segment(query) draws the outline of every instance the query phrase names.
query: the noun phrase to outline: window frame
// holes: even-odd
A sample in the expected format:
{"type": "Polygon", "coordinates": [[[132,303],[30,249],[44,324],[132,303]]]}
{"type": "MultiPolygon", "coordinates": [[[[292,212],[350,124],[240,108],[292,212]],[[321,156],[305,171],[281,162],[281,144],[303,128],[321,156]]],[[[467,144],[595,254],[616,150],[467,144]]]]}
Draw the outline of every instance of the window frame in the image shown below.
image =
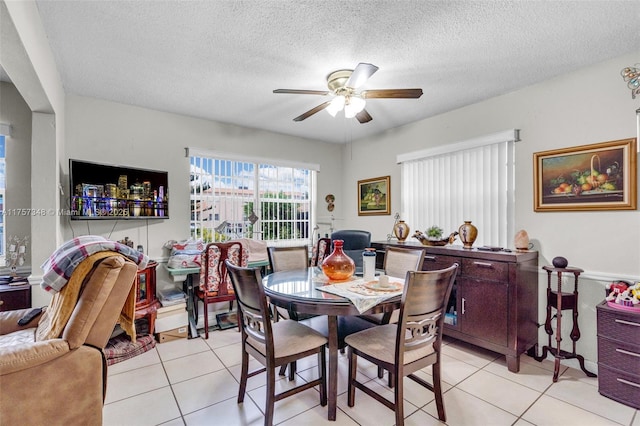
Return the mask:
{"type": "MultiPolygon", "coordinates": [[[[315,218],[315,200],[318,165],[246,156],[228,153],[187,148],[190,170],[190,203],[191,207],[190,228],[191,238],[218,241],[241,238],[249,238],[266,241],[271,245],[284,246],[305,244],[310,245],[312,241],[315,218]],[[294,217],[279,217],[283,212],[281,206],[301,206],[306,214],[306,218],[294,217]],[[309,189],[304,193],[296,193],[294,179],[299,173],[307,177],[302,187],[309,189]],[[297,227],[302,230],[298,238],[284,238],[279,232],[288,227],[290,229],[297,227]],[[266,224],[275,224],[276,234],[274,239],[265,238],[266,224]],[[264,206],[276,207],[275,219],[265,219],[264,206]],[[252,202],[253,211],[259,219],[253,225],[250,220],[250,212],[245,209],[252,202]],[[222,177],[231,183],[225,190],[216,185],[222,177]],[[194,209],[194,205],[211,210],[208,217],[202,217],[203,210],[194,209]],[[222,174],[214,169],[223,163],[229,168],[222,174]],[[239,170],[246,172],[242,181],[242,188],[236,188],[237,182],[241,182],[239,170]],[[215,195],[220,190],[229,192],[227,196],[215,195]],[[276,179],[268,179],[269,172],[275,172],[276,179]],[[230,207],[226,200],[238,198],[230,207]],[[263,197],[266,187],[271,189],[267,197],[263,197]],[[197,193],[197,186],[208,187],[197,193]],[[290,186],[289,197],[283,188],[290,186]],[[211,182],[207,183],[203,177],[209,175],[211,182]],[[279,175],[290,173],[290,179],[279,175]],[[203,193],[209,189],[209,196],[203,193]],[[258,231],[252,228],[259,225],[258,231]],[[222,213],[223,205],[226,213],[222,213]],[[237,220],[242,215],[241,221],[237,220]]],[[[292,212],[291,207],[287,207],[283,211],[292,212]]]]}

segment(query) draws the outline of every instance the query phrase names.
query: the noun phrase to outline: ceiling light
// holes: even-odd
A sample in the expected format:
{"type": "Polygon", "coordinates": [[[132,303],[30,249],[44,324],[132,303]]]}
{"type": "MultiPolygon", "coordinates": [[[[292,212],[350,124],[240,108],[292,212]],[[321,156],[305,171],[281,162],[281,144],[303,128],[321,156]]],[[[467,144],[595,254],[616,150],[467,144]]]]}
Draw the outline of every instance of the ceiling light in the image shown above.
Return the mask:
{"type": "Polygon", "coordinates": [[[345,104],[345,97],[341,95],[334,98],[326,109],[332,117],[335,117],[337,113],[343,109],[345,104]]]}
{"type": "Polygon", "coordinates": [[[356,116],[360,112],[364,109],[366,102],[365,100],[359,97],[350,97],[349,100],[345,106],[345,118],[352,118],[356,116]]]}

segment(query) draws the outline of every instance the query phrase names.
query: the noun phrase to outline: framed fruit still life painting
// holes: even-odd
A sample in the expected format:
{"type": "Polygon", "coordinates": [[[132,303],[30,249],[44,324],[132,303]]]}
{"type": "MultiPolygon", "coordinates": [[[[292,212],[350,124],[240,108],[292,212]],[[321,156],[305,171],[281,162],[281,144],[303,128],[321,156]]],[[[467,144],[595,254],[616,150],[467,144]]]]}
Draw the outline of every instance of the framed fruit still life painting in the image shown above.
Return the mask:
{"type": "Polygon", "coordinates": [[[358,215],[389,215],[391,210],[390,205],[391,200],[390,193],[390,176],[386,176],[358,181],[358,215]]]}
{"type": "Polygon", "coordinates": [[[577,211],[600,210],[635,210],[637,206],[637,140],[632,138],[534,153],[534,211],[577,211]]]}

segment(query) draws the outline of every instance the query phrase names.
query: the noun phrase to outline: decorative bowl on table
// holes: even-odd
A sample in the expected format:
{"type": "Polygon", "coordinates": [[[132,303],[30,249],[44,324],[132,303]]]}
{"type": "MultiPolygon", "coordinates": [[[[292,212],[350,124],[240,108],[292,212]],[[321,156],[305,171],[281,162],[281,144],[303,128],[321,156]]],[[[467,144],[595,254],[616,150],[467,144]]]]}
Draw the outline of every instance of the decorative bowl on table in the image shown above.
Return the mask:
{"type": "Polygon", "coordinates": [[[459,232],[452,232],[448,237],[444,238],[436,238],[436,239],[428,237],[420,231],[418,230],[414,233],[413,237],[419,240],[423,245],[428,246],[444,246],[448,244],[452,244],[455,240],[455,239],[459,232]]]}

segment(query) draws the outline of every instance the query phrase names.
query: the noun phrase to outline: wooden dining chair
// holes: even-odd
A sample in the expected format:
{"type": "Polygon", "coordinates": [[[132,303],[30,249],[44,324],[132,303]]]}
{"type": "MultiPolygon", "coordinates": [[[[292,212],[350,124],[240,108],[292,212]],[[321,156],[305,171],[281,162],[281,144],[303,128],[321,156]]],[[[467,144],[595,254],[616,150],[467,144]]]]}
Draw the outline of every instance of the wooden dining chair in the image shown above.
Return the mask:
{"type": "Polygon", "coordinates": [[[348,346],[349,369],[348,376],[348,407],[355,406],[355,388],[359,389],[395,412],[395,425],[400,426],[404,425],[403,394],[403,377],[405,376],[434,392],[438,416],[443,423],[447,420],[442,395],[440,363],[445,311],[459,264],[455,264],[448,268],[436,271],[408,271],[402,297],[399,322],[395,324],[387,324],[372,328],[347,336],[345,340],[348,346]],[[392,402],[357,380],[357,360],[358,356],[388,371],[394,388],[394,401],[392,402]],[[431,384],[413,374],[431,364],[433,380],[431,384]]]}
{"type": "MultiPolygon", "coordinates": [[[[385,248],[384,265],[384,273],[389,276],[398,278],[405,279],[407,272],[412,271],[421,271],[426,253],[426,249],[422,248],[402,248],[390,246],[385,248]]],[[[399,309],[392,312],[375,314],[361,315],[361,317],[378,325],[389,323],[397,323],[399,316],[399,309]]]]}
{"type": "Polygon", "coordinates": [[[304,244],[303,246],[279,247],[271,246],[267,248],[268,258],[272,272],[284,271],[298,269],[306,269],[309,265],[308,247],[304,244]]]}
{"type": "MultiPolygon", "coordinates": [[[[300,269],[307,269],[309,262],[307,245],[303,246],[283,247],[276,247],[272,246],[267,248],[271,271],[276,272],[300,269]]],[[[297,321],[310,318],[316,315],[300,314],[294,311],[273,305],[273,315],[276,322],[282,318],[295,320],[297,321]]],[[[295,380],[296,364],[294,361],[290,366],[289,375],[289,380],[295,380]]],[[[282,365],[279,374],[284,376],[286,372],[286,365],[282,365]]]]}
{"type": "Polygon", "coordinates": [[[269,426],[273,424],[275,402],[315,386],[319,386],[320,404],[325,407],[327,403],[326,376],[326,359],[324,347],[327,343],[327,339],[310,328],[294,320],[284,320],[272,323],[259,269],[239,267],[226,260],[226,267],[232,282],[238,304],[238,316],[242,332],[242,362],[240,384],[238,394],[238,403],[243,403],[248,378],[266,372],[267,384],[267,394],[264,425],[269,426]],[[315,354],[318,358],[318,378],[276,394],[275,381],[275,368],[315,354]],[[256,359],[264,367],[248,372],[249,355],[256,359]]]}
{"type": "MultiPolygon", "coordinates": [[[[234,264],[246,267],[248,262],[249,250],[244,250],[242,244],[237,241],[232,242],[216,242],[207,244],[201,256],[201,266],[199,286],[195,290],[195,294],[198,299],[203,301],[205,338],[208,339],[209,335],[208,304],[229,301],[229,311],[233,306],[233,301],[236,299],[231,282],[228,276],[225,261],[228,259],[234,264]]],[[[193,300],[196,307],[197,307],[197,300],[193,300]]]]}

